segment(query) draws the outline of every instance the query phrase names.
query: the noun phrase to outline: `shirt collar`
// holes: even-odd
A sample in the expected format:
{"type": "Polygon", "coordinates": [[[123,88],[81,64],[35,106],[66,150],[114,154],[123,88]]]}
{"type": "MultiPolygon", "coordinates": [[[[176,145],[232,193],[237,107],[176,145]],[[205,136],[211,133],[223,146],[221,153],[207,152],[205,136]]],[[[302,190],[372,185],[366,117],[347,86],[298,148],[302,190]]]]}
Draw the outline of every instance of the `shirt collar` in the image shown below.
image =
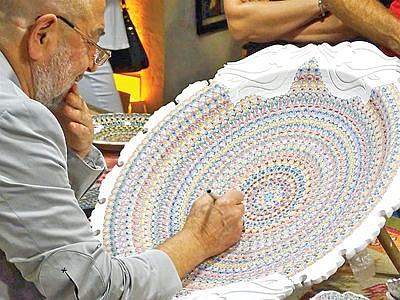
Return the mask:
{"type": "Polygon", "coordinates": [[[10,80],[20,88],[21,88],[20,82],[19,81],[12,67],[3,53],[0,50],[0,69],[1,71],[0,76],[3,77],[4,77],[10,80]]]}

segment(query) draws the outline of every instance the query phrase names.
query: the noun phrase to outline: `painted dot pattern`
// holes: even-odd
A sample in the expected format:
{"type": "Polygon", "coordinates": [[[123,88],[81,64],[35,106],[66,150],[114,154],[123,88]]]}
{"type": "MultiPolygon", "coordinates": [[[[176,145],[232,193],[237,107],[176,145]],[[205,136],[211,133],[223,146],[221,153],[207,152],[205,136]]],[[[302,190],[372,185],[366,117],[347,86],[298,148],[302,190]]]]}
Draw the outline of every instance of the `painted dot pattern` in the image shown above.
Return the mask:
{"type": "Polygon", "coordinates": [[[107,113],[105,114],[94,115],[92,118],[95,130],[94,139],[94,143],[109,142],[113,142],[126,143],[142,129],[144,125],[147,121],[151,115],[144,113],[131,113],[127,114],[121,113],[107,113]]]}
{"type": "Polygon", "coordinates": [[[299,69],[287,94],[271,98],[263,98],[255,95],[246,97],[233,106],[227,88],[214,82],[183,102],[156,127],[135,150],[123,167],[114,187],[107,206],[103,232],[104,243],[108,251],[115,256],[126,256],[142,252],[161,243],[181,229],[194,200],[210,188],[218,195],[229,189],[238,189],[245,194],[245,228],[241,240],[225,252],[204,262],[186,277],[183,283],[185,292],[259,278],[274,273],[283,273],[292,276],[303,270],[328,253],[355,229],[381,199],[399,167],[400,159],[399,92],[393,84],[373,89],[369,101],[363,104],[359,98],[341,99],[329,93],[324,84],[316,60],[310,60],[299,69]]]}

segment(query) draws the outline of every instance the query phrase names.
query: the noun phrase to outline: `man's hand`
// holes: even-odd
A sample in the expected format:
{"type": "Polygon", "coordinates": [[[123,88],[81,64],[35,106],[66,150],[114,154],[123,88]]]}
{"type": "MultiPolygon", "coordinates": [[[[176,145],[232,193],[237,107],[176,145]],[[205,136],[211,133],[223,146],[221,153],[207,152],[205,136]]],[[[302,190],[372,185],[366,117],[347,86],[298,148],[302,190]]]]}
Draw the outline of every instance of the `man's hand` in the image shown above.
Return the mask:
{"type": "Polygon", "coordinates": [[[67,145],[72,149],[73,149],[83,160],[90,151],[90,150],[93,139],[93,126],[90,112],[86,104],[80,96],[78,90],[76,83],[70,90],[65,99],[65,104],[61,109],[54,111],[54,113],[63,129],[67,145]]]}
{"type": "Polygon", "coordinates": [[[240,239],[243,226],[243,219],[244,207],[242,203],[243,195],[237,191],[229,191],[219,198],[215,200],[209,195],[205,194],[194,202],[186,222],[181,232],[176,235],[157,248],[167,253],[173,261],[180,276],[182,278],[204,260],[220,253],[227,249],[240,239]]]}
{"type": "Polygon", "coordinates": [[[240,239],[243,226],[243,221],[242,216],[244,212],[244,207],[242,203],[243,195],[237,191],[229,191],[219,198],[215,200],[208,194],[202,196],[194,202],[189,215],[183,229],[185,231],[189,231],[194,238],[196,238],[203,249],[205,258],[217,255],[231,246],[240,239]]]}

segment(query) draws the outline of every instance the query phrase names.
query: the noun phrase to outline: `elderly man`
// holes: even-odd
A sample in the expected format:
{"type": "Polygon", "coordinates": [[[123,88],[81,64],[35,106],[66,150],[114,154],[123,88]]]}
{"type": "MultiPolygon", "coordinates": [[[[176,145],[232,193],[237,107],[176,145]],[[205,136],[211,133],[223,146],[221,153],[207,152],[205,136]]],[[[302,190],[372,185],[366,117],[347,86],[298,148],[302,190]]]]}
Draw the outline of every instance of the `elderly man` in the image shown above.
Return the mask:
{"type": "Polygon", "coordinates": [[[0,148],[0,264],[0,277],[7,289],[2,299],[169,299],[181,288],[181,279],[204,259],[222,252],[236,242],[241,237],[243,209],[242,194],[236,191],[230,191],[214,201],[212,197],[205,195],[195,201],[183,230],[157,248],[133,257],[110,258],[100,243],[93,238],[93,234],[84,213],[80,209],[76,200],[100,174],[104,167],[104,161],[98,151],[91,144],[93,138],[91,119],[87,107],[79,95],[76,84],[85,71],[93,71],[108,59],[107,52],[95,44],[104,32],[103,17],[105,0],[44,0],[28,1],[0,0],[0,7],[0,148]]]}

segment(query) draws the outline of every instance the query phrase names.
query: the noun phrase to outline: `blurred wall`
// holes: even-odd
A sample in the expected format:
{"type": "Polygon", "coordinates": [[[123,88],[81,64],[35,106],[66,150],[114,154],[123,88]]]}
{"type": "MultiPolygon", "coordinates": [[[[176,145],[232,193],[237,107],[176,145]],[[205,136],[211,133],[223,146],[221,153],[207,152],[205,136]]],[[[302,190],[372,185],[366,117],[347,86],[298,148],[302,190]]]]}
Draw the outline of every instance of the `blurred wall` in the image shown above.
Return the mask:
{"type": "Polygon", "coordinates": [[[142,97],[146,102],[147,108],[151,112],[171,101],[189,84],[196,81],[213,78],[218,69],[222,67],[226,62],[240,59],[240,45],[231,38],[227,29],[198,36],[196,32],[195,5],[195,0],[127,0],[130,14],[146,49],[150,62],[150,67],[139,72],[142,78],[142,97]]]}
{"type": "Polygon", "coordinates": [[[213,78],[218,69],[222,67],[228,61],[237,60],[240,56],[240,45],[231,38],[227,29],[210,33],[203,34],[199,36],[196,32],[195,5],[195,0],[165,0],[165,31],[166,41],[165,48],[166,52],[165,61],[166,65],[165,74],[165,103],[173,100],[187,85],[196,81],[213,78]]]}
{"type": "Polygon", "coordinates": [[[146,101],[147,111],[152,112],[163,105],[165,79],[165,43],[164,4],[165,0],[126,0],[129,9],[129,13],[136,28],[149,58],[149,68],[138,72],[141,77],[142,100],[146,101]]]}

